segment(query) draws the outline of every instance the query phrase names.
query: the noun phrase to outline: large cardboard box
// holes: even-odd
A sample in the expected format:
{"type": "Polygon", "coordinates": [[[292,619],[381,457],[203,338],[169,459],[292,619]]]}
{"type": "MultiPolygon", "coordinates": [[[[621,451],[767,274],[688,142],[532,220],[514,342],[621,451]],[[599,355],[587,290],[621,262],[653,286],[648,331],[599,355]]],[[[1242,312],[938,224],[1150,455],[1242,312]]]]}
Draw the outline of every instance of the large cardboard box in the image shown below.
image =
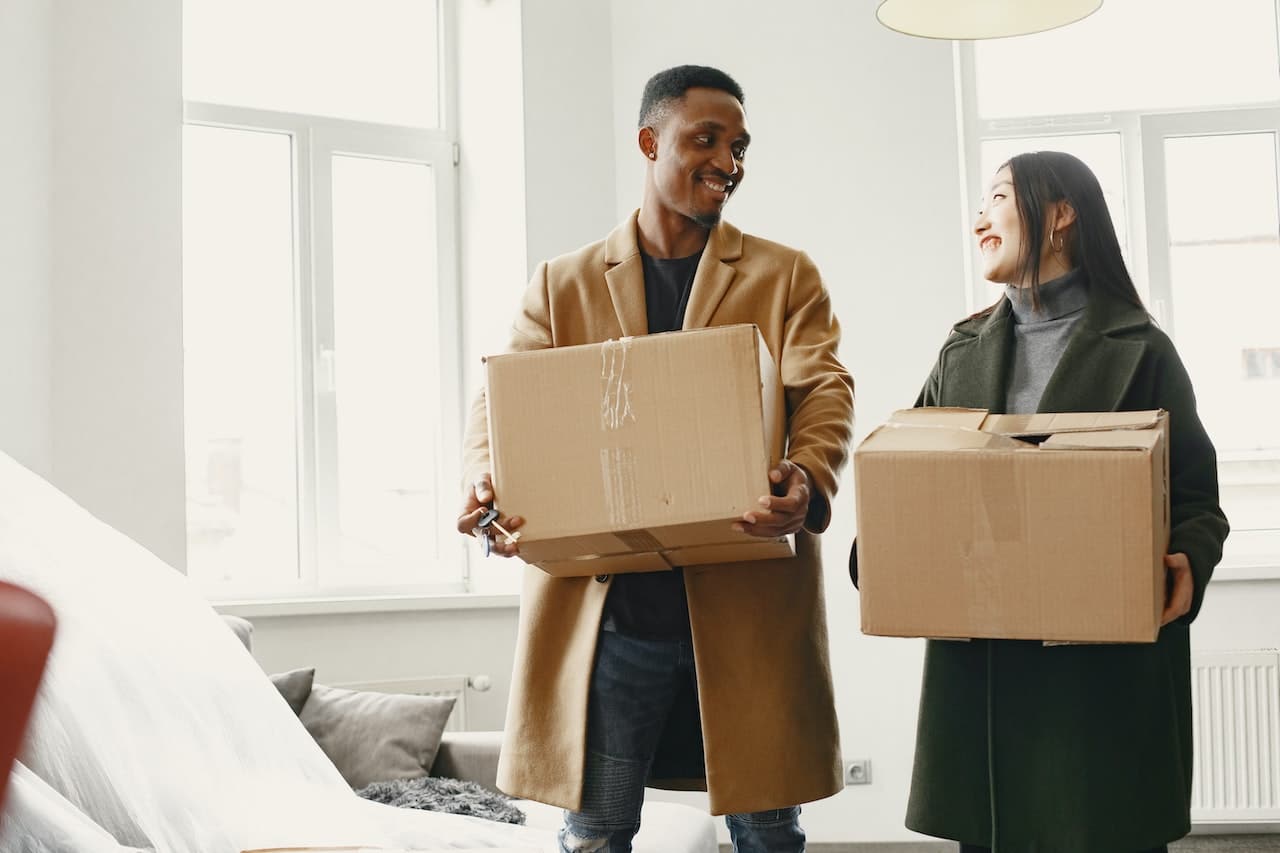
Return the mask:
{"type": "Polygon", "coordinates": [[[861,617],[863,633],[909,637],[1026,639],[1060,642],[1153,642],[1158,631],[1165,593],[1164,555],[1169,535],[1167,414],[1161,411],[1019,415],[990,415],[984,410],[924,408],[900,411],[863,441],[855,453],[861,617]]]}
{"type": "Polygon", "coordinates": [[[502,512],[526,518],[519,549],[524,560],[558,576],[667,570],[679,566],[793,556],[791,539],[763,539],[736,532],[730,526],[769,492],[768,470],[782,455],[785,427],[774,414],[781,384],[769,351],[754,325],[737,325],[611,340],[605,343],[500,355],[486,358],[489,432],[494,484],[502,512]]]}

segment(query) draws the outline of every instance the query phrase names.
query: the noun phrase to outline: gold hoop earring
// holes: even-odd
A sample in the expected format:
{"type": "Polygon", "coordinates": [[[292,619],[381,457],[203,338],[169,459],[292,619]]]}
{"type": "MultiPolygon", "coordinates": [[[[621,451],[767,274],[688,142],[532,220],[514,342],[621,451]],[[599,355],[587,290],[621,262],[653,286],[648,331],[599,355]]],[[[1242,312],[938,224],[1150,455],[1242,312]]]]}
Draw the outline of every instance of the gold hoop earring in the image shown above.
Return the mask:
{"type": "Polygon", "coordinates": [[[1065,243],[1065,235],[1061,235],[1056,231],[1051,231],[1049,242],[1052,250],[1056,252],[1060,252],[1063,250],[1065,243]],[[1059,236],[1059,241],[1055,246],[1053,239],[1055,236],[1059,236]]]}

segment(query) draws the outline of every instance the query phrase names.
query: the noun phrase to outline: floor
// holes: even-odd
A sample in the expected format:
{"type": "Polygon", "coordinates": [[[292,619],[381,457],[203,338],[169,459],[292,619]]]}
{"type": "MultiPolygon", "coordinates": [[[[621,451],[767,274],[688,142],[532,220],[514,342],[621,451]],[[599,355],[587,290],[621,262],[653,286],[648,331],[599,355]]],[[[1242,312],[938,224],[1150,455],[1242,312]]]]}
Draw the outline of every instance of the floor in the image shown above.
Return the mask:
{"type": "MultiPolygon", "coordinates": [[[[1280,833],[1263,835],[1194,835],[1170,845],[1170,853],[1280,853],[1280,833]]],[[[896,843],[817,843],[809,845],[806,853],[955,853],[957,845],[947,842],[900,842],[896,843]]],[[[721,853],[732,853],[729,845],[721,844],[721,853]]]]}

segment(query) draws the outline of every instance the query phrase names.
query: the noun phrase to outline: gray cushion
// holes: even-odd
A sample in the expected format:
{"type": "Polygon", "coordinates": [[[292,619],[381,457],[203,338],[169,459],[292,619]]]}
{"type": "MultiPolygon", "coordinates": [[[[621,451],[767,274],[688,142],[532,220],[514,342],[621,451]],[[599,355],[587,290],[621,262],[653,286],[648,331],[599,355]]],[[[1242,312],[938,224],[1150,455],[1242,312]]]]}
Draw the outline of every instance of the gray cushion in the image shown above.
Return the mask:
{"type": "Polygon", "coordinates": [[[424,777],[433,763],[446,722],[455,702],[455,698],[355,691],[315,684],[300,714],[301,721],[352,788],[362,788],[374,782],[424,777]]]}
{"type": "Polygon", "coordinates": [[[315,668],[302,668],[268,676],[273,684],[285,699],[295,714],[300,714],[312,691],[315,668]]]}
{"type": "Polygon", "coordinates": [[[248,650],[252,651],[252,641],[253,625],[247,620],[238,616],[223,614],[221,617],[225,623],[248,650]]]}

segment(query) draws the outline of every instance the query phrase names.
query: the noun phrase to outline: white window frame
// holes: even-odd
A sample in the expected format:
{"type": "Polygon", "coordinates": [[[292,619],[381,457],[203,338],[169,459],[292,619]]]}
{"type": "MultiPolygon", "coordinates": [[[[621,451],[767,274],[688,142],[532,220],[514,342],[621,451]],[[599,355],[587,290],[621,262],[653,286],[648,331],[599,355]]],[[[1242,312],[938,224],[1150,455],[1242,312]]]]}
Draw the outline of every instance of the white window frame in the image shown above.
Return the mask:
{"type": "MultiPolygon", "coordinates": [[[[437,596],[447,603],[472,591],[467,548],[462,537],[440,542],[440,564],[430,567],[438,578],[445,566],[456,566],[456,581],[411,584],[340,586],[323,584],[338,556],[337,401],[332,381],[335,352],[332,179],[332,157],[340,155],[406,162],[431,167],[434,179],[438,256],[438,354],[441,416],[437,460],[438,495],[450,495],[461,478],[461,439],[465,410],[462,375],[463,334],[460,264],[458,169],[455,0],[439,0],[439,128],[425,129],[185,100],[183,124],[280,133],[290,137],[292,151],[296,422],[299,579],[293,582],[220,585],[205,591],[225,609],[264,612],[333,612],[348,601],[358,610],[398,609],[416,604],[426,606],[437,596]]],[[[437,506],[441,518],[451,507],[437,506]]]]}
{"type": "MultiPolygon", "coordinates": [[[[1164,175],[1164,136],[1259,131],[1275,132],[1280,146],[1280,102],[1208,109],[1129,111],[1039,116],[1023,118],[982,119],[977,113],[976,66],[972,42],[953,42],[957,94],[965,235],[969,231],[988,176],[981,175],[981,142],[1001,138],[1057,137],[1108,132],[1120,133],[1130,271],[1153,316],[1162,327],[1172,330],[1175,307],[1172,300],[1164,175]]],[[[1280,525],[1275,529],[1233,532],[1215,577],[1222,580],[1280,579],[1280,525]],[[1253,551],[1263,553],[1262,557],[1243,558],[1233,553],[1233,542],[1238,545],[1242,536],[1256,537],[1253,551]]],[[[990,285],[982,279],[976,246],[972,240],[965,240],[966,299],[970,312],[993,302],[990,285]]],[[[1232,467],[1258,460],[1257,454],[1219,454],[1219,474],[1230,473],[1232,467]]],[[[1277,3],[1278,40],[1280,36],[1280,2],[1277,3]]]]}

